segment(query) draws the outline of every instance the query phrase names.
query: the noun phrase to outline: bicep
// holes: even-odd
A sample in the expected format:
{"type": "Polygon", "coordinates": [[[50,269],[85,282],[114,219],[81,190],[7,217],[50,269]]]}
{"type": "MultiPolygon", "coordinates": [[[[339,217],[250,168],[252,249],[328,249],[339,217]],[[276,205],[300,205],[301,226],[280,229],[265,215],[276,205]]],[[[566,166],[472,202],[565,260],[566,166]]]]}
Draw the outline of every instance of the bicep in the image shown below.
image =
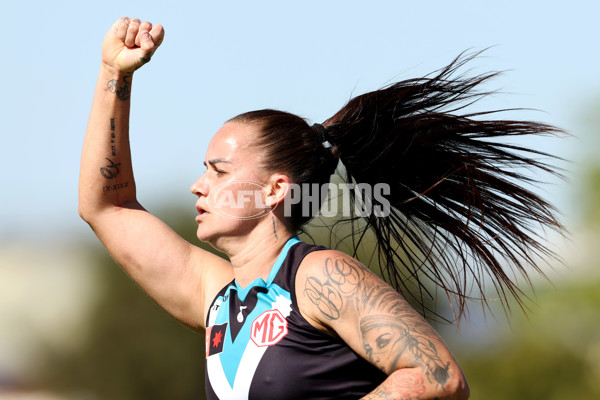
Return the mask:
{"type": "Polygon", "coordinates": [[[228,262],[213,254],[187,242],[162,221],[143,209],[137,202],[127,207],[116,207],[107,209],[95,216],[89,224],[115,260],[149,296],[174,317],[194,329],[203,328],[206,299],[214,292],[218,291],[217,287],[231,279],[231,268],[228,262]]]}
{"type": "Polygon", "coordinates": [[[341,253],[329,251],[314,256],[297,283],[297,293],[301,293],[299,301],[306,317],[340,336],[353,350],[388,374],[402,368],[419,368],[431,384],[443,387],[448,379],[455,362],[449,351],[433,329],[408,303],[400,294],[357,261],[341,253]]]}

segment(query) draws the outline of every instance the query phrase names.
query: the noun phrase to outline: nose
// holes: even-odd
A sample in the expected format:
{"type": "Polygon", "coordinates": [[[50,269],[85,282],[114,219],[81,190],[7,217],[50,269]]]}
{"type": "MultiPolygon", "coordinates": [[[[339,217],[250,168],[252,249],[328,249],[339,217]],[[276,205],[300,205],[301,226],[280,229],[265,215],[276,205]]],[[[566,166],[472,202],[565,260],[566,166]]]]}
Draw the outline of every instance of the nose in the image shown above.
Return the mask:
{"type": "Polygon", "coordinates": [[[208,193],[208,187],[204,178],[204,174],[202,174],[192,185],[190,189],[190,191],[194,194],[198,196],[206,196],[208,193]]]}

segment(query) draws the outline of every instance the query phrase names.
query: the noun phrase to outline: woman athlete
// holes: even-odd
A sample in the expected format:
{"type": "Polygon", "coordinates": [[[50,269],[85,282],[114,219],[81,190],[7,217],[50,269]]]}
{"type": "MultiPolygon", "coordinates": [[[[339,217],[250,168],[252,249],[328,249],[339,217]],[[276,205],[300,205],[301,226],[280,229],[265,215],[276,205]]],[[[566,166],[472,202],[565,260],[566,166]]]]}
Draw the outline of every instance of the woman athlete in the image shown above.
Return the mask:
{"type": "MultiPolygon", "coordinates": [[[[481,285],[486,272],[501,292],[520,293],[500,261],[508,260],[519,271],[546,249],[533,235],[532,222],[560,229],[548,204],[518,184],[522,178],[514,167],[525,166],[548,169],[545,165],[524,156],[529,150],[490,141],[492,137],[553,132],[553,127],[529,122],[487,121],[456,115],[460,102],[479,98],[471,89],[491,76],[451,79],[451,75],[466,61],[460,58],[434,76],[405,81],[355,98],[322,125],[310,125],[295,115],[270,109],[245,113],[226,122],[211,139],[204,162],[207,171],[190,187],[197,199],[197,237],[227,255],[228,261],[187,242],[137,202],[128,138],[131,85],[134,71],[149,61],[164,39],[163,26],[121,17],[109,30],[103,42],[101,67],[83,147],[80,176],[79,211],[117,262],[157,303],[178,320],[206,336],[206,387],[208,399],[418,399],[465,399],[470,396],[466,380],[451,353],[422,315],[429,313],[427,278],[456,300],[458,317],[464,312],[467,284],[481,285]],[[376,237],[375,260],[390,286],[356,259],[338,251],[303,243],[295,235],[314,214],[306,212],[304,191],[289,205],[294,185],[327,184],[341,159],[350,184],[388,185],[379,212],[363,214],[362,232],[368,228],[376,237]],[[250,192],[254,201],[242,201],[243,208],[227,200],[241,199],[250,192]],[[421,312],[417,312],[404,298],[412,296],[421,312]]],[[[356,250],[364,235],[355,233],[356,250]]]]}

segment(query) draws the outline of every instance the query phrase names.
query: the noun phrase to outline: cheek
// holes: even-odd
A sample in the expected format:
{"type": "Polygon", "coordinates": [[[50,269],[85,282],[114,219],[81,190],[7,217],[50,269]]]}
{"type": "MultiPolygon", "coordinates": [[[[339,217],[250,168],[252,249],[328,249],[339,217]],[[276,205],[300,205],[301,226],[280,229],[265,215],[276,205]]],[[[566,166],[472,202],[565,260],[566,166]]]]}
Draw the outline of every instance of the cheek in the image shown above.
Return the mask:
{"type": "Polygon", "coordinates": [[[271,211],[265,203],[264,189],[260,183],[251,181],[237,181],[224,184],[216,188],[209,193],[208,200],[210,209],[213,214],[226,218],[237,220],[245,220],[262,218],[271,211]]]}

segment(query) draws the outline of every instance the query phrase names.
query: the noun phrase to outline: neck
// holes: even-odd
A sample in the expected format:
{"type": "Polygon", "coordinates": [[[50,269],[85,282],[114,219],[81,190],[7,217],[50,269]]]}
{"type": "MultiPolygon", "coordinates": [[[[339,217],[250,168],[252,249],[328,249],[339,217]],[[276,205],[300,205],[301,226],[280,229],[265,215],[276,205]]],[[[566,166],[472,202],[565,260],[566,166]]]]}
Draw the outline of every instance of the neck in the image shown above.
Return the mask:
{"type": "Polygon", "coordinates": [[[218,244],[220,250],[227,254],[233,267],[234,276],[239,285],[244,287],[259,277],[266,280],[272,267],[287,241],[295,235],[279,223],[278,219],[274,219],[275,223],[270,218],[266,218],[248,234],[241,236],[221,238],[218,244]]]}

